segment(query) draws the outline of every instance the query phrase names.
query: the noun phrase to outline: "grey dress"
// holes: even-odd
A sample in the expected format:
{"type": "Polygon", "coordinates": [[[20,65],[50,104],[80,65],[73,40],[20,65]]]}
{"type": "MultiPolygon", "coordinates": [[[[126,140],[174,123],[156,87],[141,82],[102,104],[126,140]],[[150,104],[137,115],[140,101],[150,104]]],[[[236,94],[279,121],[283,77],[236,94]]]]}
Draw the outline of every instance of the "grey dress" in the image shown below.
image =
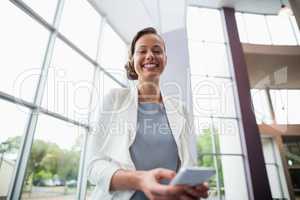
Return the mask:
{"type": "MultiPolygon", "coordinates": [[[[130,148],[130,154],[136,168],[136,170],[150,170],[156,168],[165,168],[170,169],[176,171],[179,159],[178,158],[178,152],[176,144],[169,125],[165,109],[163,104],[155,103],[139,103],[138,113],[137,130],[136,136],[134,142],[130,148]]],[[[136,191],[130,200],[146,200],[147,198],[142,191],[136,191]]],[[[164,185],[168,181],[163,181],[164,185]]]]}

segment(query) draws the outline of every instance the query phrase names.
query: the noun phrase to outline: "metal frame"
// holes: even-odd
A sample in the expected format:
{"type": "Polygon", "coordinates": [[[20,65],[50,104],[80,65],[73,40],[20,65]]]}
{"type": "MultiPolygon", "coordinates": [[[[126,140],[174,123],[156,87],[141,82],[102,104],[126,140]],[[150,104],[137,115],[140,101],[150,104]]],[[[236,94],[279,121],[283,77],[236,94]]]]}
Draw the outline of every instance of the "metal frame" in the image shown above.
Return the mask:
{"type": "MultiPolygon", "coordinates": [[[[207,115],[199,116],[199,118],[202,118],[211,119],[211,125],[214,126],[213,118],[214,119],[225,119],[234,120],[237,122],[238,126],[239,135],[241,135],[243,131],[242,130],[243,127],[240,125],[241,121],[239,108],[238,103],[239,103],[237,95],[237,90],[235,89],[236,85],[236,81],[232,70],[232,65],[228,50],[228,40],[226,36],[227,29],[223,27],[224,37],[224,42],[199,41],[194,40],[190,40],[190,41],[194,41],[205,44],[206,43],[221,44],[225,45],[226,53],[225,51],[228,61],[228,66],[230,75],[228,76],[220,76],[200,75],[196,75],[194,76],[199,76],[203,78],[224,79],[232,80],[230,81],[235,84],[233,84],[233,90],[235,107],[236,113],[236,117],[227,116],[207,115]]],[[[246,154],[247,156],[245,149],[242,148],[242,150],[241,154],[235,153],[231,154],[229,153],[225,153],[217,152],[217,147],[216,147],[214,134],[212,131],[211,135],[211,139],[213,144],[213,152],[211,153],[201,153],[201,155],[212,156],[214,160],[214,165],[216,169],[218,169],[222,166],[219,166],[217,161],[217,157],[226,156],[232,156],[241,158],[244,166],[246,165],[246,154]]],[[[222,199],[221,192],[220,180],[220,176],[217,172],[216,177],[217,191],[218,197],[216,197],[220,200],[222,199]]],[[[248,198],[251,199],[251,193],[248,186],[249,178],[246,173],[245,175],[247,187],[248,194],[248,198]]],[[[220,17],[222,18],[222,10],[218,9],[221,13],[220,17]]],[[[224,21],[223,19],[223,24],[225,24],[224,21]]],[[[242,140],[241,143],[243,143],[242,140]]],[[[202,7],[197,7],[200,8],[202,7]]]]}
{"type": "Polygon", "coordinates": [[[232,8],[223,8],[223,12],[224,28],[227,35],[229,58],[233,67],[233,76],[237,84],[235,88],[237,96],[236,101],[239,106],[238,111],[241,118],[240,122],[241,132],[240,136],[242,143],[242,148],[245,153],[245,171],[246,173],[248,190],[250,199],[272,199],[271,191],[269,186],[267,173],[265,167],[261,142],[259,133],[254,113],[253,112],[250,92],[250,88],[246,64],[244,57],[241,43],[240,43],[235,16],[235,10],[232,8]]]}
{"type": "Polygon", "coordinates": [[[38,110],[39,112],[63,121],[68,122],[75,125],[80,126],[84,128],[89,130],[90,128],[88,124],[82,123],[76,120],[71,119],[64,116],[60,114],[53,112],[42,107],[40,107],[34,104],[29,102],[13,96],[4,92],[0,91],[0,99],[2,99],[10,102],[16,104],[23,106],[32,110],[38,110]]]}
{"type": "Polygon", "coordinates": [[[280,175],[280,174],[279,161],[277,157],[276,151],[276,147],[274,142],[272,138],[268,138],[270,141],[272,145],[272,151],[275,163],[273,164],[276,168],[277,176],[279,182],[280,188],[281,198],[283,199],[285,198],[283,186],[282,179],[280,175]]]}
{"type": "MultiPolygon", "coordinates": [[[[23,185],[26,173],[27,165],[30,155],[31,148],[33,143],[38,117],[40,113],[42,113],[53,117],[73,124],[74,125],[82,127],[86,129],[86,133],[84,136],[84,141],[83,148],[81,152],[80,168],[78,175],[77,199],[85,199],[86,187],[87,180],[85,176],[85,168],[84,164],[86,159],[86,150],[88,135],[90,129],[89,125],[66,117],[62,115],[48,110],[41,107],[42,100],[46,84],[49,66],[52,58],[55,41],[58,37],[60,39],[72,49],[89,62],[95,67],[94,74],[98,69],[121,86],[122,87],[127,87],[106,70],[95,60],[90,57],[83,51],[75,45],[66,37],[58,31],[59,24],[63,9],[65,0],[58,0],[53,25],[50,24],[37,13],[23,2],[20,0],[9,0],[15,5],[45,28],[50,32],[48,43],[45,53],[40,76],[33,103],[21,99],[0,91],[0,99],[2,99],[26,107],[30,109],[30,114],[28,115],[28,119],[24,135],[23,136],[20,149],[9,190],[8,199],[13,200],[21,199],[23,185]]],[[[101,30],[99,33],[99,39],[101,36],[101,30]]],[[[95,82],[95,75],[94,80],[95,82]]],[[[90,103],[91,105],[91,98],[90,103]]]]}
{"type": "MultiPolygon", "coordinates": [[[[249,34],[247,28],[248,27],[244,17],[244,14],[255,14],[259,15],[264,16],[264,19],[266,27],[268,33],[268,37],[271,43],[266,45],[276,46],[276,44],[274,44],[268,21],[267,16],[277,16],[274,14],[275,15],[270,14],[252,13],[248,13],[236,11],[240,13],[243,20],[244,25],[247,38],[247,42],[245,43],[253,44],[257,44],[259,45],[261,43],[250,43],[249,40],[249,34]]],[[[289,45],[292,46],[298,46],[300,45],[300,41],[298,39],[296,34],[297,30],[293,24],[291,20],[291,17],[289,17],[289,23],[293,32],[293,35],[295,39],[296,43],[295,45],[289,45]]]]}
{"type": "MultiPolygon", "coordinates": [[[[81,153],[80,162],[80,167],[78,180],[79,180],[78,184],[77,193],[77,198],[80,199],[86,199],[87,183],[88,183],[87,176],[87,150],[87,146],[90,134],[89,134],[91,129],[88,129],[86,133],[83,144],[83,149],[81,153]]],[[[100,23],[97,47],[96,60],[98,60],[100,53],[100,46],[102,46],[101,38],[105,21],[105,18],[102,18],[100,23]]],[[[88,124],[90,124],[91,116],[91,112],[92,106],[91,108],[93,96],[95,94],[91,94],[89,104],[88,124]]],[[[93,80],[93,84],[95,84],[97,80],[97,68],[94,68],[93,80]]]]}
{"type": "MultiPolygon", "coordinates": [[[[22,139],[21,146],[19,152],[17,162],[14,171],[13,179],[8,196],[8,199],[17,200],[21,198],[22,189],[24,184],[24,181],[26,173],[27,165],[29,160],[31,148],[33,143],[35,131],[39,114],[39,109],[32,109],[30,114],[28,118],[27,124],[24,136],[22,139]]],[[[41,104],[45,86],[46,86],[48,71],[53,53],[53,49],[55,42],[57,33],[55,30],[50,33],[48,44],[44,57],[41,73],[37,87],[34,99],[34,105],[40,106],[41,104]]],[[[60,18],[64,2],[63,0],[58,1],[58,2],[53,24],[56,29],[59,25],[60,18]]],[[[13,1],[17,4],[23,9],[28,11],[28,7],[24,3],[20,1],[13,1]]]]}

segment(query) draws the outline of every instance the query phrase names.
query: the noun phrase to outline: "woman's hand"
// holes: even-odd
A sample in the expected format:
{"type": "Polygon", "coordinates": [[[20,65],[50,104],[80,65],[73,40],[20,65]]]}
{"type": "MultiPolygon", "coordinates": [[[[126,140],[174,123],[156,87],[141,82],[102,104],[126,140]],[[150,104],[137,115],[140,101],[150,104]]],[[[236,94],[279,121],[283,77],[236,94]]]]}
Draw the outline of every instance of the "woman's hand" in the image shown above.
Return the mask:
{"type": "MultiPolygon", "coordinates": [[[[186,199],[198,199],[197,200],[201,197],[202,198],[207,198],[208,196],[208,189],[209,191],[208,183],[205,182],[205,183],[197,185],[198,186],[186,186],[185,188],[185,192],[187,196],[188,194],[189,198],[187,198],[186,199]]],[[[185,199],[185,198],[182,198],[184,199],[185,200],[185,199]]]]}
{"type": "Polygon", "coordinates": [[[170,180],[175,177],[176,173],[174,171],[166,169],[159,168],[148,171],[144,171],[141,177],[140,188],[150,200],[195,200],[201,197],[206,198],[208,195],[208,188],[207,184],[202,184],[194,187],[182,185],[178,186],[164,185],[159,182],[163,179],[168,179],[170,180]]]}
{"type": "Polygon", "coordinates": [[[159,182],[164,179],[168,179],[170,180],[175,177],[176,173],[174,171],[166,169],[161,168],[157,168],[157,169],[150,170],[148,171],[144,171],[142,176],[141,177],[140,188],[150,200],[173,200],[178,199],[177,197],[184,193],[184,187],[182,186],[174,186],[164,185],[159,182]]]}

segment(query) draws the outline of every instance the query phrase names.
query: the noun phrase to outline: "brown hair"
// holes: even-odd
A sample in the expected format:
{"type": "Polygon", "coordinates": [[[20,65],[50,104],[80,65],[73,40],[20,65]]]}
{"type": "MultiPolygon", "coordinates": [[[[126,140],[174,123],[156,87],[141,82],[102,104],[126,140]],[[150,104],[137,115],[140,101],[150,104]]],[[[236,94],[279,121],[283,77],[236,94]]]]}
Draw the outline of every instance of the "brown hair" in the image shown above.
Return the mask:
{"type": "Polygon", "coordinates": [[[136,35],[134,36],[132,41],[130,45],[129,53],[128,57],[128,61],[125,66],[125,67],[127,74],[127,78],[130,80],[136,80],[138,79],[138,75],[135,70],[134,68],[133,57],[135,50],[135,45],[138,40],[143,36],[147,34],[154,34],[160,37],[161,39],[161,37],[157,32],[155,28],[151,27],[146,27],[148,28],[145,28],[136,33],[136,35]]]}

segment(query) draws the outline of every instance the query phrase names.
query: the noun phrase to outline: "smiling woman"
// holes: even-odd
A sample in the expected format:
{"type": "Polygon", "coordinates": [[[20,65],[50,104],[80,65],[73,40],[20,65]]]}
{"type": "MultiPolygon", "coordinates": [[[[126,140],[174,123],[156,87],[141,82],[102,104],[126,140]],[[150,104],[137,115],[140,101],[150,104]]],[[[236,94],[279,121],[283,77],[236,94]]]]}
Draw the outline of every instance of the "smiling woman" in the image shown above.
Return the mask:
{"type": "Polygon", "coordinates": [[[197,162],[188,146],[195,132],[191,131],[189,117],[183,104],[178,100],[163,95],[160,88],[160,77],[164,70],[167,62],[166,49],[162,38],[152,27],[139,31],[133,39],[130,49],[128,62],[126,67],[128,79],[137,81],[136,87],[130,89],[126,88],[111,90],[105,99],[95,131],[89,139],[89,161],[88,170],[89,180],[96,185],[92,199],[129,199],[134,200],[159,199],[199,199],[199,197],[207,197],[208,186],[202,184],[194,187],[181,185],[173,186],[164,184],[175,176],[180,167],[195,166],[197,162]]]}
{"type": "Polygon", "coordinates": [[[167,58],[166,56],[165,45],[163,40],[157,33],[155,29],[150,27],[142,30],[134,37],[130,48],[129,57],[129,61],[125,67],[127,71],[127,75],[130,80],[137,80],[138,78],[142,79],[143,75],[141,73],[143,68],[150,69],[144,71],[156,71],[161,72],[157,75],[160,75],[165,67],[167,58]],[[137,75],[140,74],[140,77],[137,75]],[[149,70],[154,69],[156,70],[149,70]]]}

